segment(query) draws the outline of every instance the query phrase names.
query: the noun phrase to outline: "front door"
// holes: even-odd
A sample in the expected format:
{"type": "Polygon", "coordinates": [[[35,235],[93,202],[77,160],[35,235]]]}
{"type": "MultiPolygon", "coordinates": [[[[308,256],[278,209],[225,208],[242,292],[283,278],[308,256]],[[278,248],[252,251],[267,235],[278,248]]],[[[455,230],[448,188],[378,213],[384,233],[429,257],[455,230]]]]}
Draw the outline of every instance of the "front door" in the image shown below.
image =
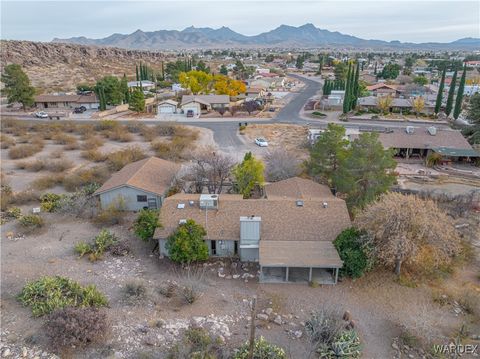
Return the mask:
{"type": "Polygon", "coordinates": [[[151,209],[157,209],[157,199],[155,198],[148,198],[147,202],[148,204],[148,208],[151,209]]]}

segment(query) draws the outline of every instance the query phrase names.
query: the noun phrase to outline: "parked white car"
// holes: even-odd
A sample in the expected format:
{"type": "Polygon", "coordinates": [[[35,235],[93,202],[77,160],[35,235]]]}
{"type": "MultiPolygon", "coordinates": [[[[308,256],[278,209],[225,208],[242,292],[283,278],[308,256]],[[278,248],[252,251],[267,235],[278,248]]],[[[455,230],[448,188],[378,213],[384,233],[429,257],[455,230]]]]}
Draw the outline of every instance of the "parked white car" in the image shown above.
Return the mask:
{"type": "Polygon", "coordinates": [[[255,144],[261,147],[268,147],[268,142],[263,138],[256,138],[255,140],[255,144]]]}
{"type": "Polygon", "coordinates": [[[40,112],[36,112],[34,115],[36,116],[34,117],[41,118],[47,118],[49,117],[48,113],[41,111],[40,112]]]}

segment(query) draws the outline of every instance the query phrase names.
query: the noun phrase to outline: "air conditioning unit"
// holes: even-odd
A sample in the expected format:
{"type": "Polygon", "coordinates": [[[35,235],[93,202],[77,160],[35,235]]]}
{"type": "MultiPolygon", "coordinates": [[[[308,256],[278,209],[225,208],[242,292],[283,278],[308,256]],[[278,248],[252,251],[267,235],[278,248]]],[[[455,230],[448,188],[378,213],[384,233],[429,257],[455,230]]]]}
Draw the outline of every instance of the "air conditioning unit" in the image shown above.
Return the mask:
{"type": "Polygon", "coordinates": [[[216,209],[218,208],[218,204],[219,196],[216,194],[201,194],[200,196],[199,205],[201,209],[216,209]]]}
{"type": "Polygon", "coordinates": [[[406,129],[405,128],[407,134],[413,134],[414,132],[414,127],[412,126],[407,126],[406,129]]]}
{"type": "Polygon", "coordinates": [[[179,225],[186,224],[187,222],[187,220],[185,219],[180,219],[179,221],[179,225]]]}
{"type": "Polygon", "coordinates": [[[427,128],[428,131],[431,136],[435,136],[437,132],[437,128],[433,126],[431,126],[427,128]]]}

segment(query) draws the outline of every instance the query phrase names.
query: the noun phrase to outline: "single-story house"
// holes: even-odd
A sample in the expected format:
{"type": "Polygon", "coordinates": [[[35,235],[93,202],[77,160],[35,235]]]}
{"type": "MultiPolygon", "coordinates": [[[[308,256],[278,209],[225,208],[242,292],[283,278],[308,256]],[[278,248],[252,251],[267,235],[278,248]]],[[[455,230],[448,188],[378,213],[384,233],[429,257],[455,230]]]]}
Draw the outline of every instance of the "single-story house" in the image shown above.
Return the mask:
{"type": "Polygon", "coordinates": [[[263,97],[266,93],[264,89],[262,88],[260,88],[248,87],[245,93],[246,97],[252,98],[256,98],[263,97]]]}
{"type": "Polygon", "coordinates": [[[170,99],[169,100],[165,100],[160,102],[157,107],[157,114],[173,114],[177,112],[177,110],[178,102],[170,99]]]}
{"type": "Polygon", "coordinates": [[[140,87],[144,90],[156,89],[155,88],[156,84],[154,82],[146,80],[142,80],[144,81],[132,81],[128,82],[128,87],[131,88],[135,88],[140,87]]]}
{"type": "Polygon", "coordinates": [[[39,95],[35,97],[35,106],[40,109],[47,109],[51,108],[58,109],[71,109],[77,107],[83,106],[88,109],[99,109],[99,101],[94,93],[87,95],[69,95],[65,94],[53,95],[39,95]]]}
{"type": "MultiPolygon", "coordinates": [[[[414,113],[413,98],[409,99],[403,98],[392,98],[392,102],[389,109],[389,112],[396,112],[400,113],[403,111],[407,110],[414,113]]],[[[358,106],[362,109],[368,110],[371,109],[378,109],[378,101],[380,101],[379,97],[371,96],[366,97],[360,97],[357,102],[358,106]]],[[[424,108],[422,111],[423,113],[430,114],[434,112],[435,103],[424,96],[424,108]]]]}
{"type": "Polygon", "coordinates": [[[418,127],[408,126],[405,128],[393,128],[379,134],[379,140],[385,148],[391,148],[395,149],[397,155],[407,158],[413,157],[424,158],[432,152],[436,152],[442,155],[447,156],[454,157],[459,160],[478,157],[478,154],[463,136],[460,131],[448,129],[440,129],[433,126],[427,128],[423,127],[418,127]]]}
{"type": "Polygon", "coordinates": [[[400,91],[398,90],[397,86],[384,83],[376,83],[376,84],[369,86],[366,87],[367,92],[368,91],[374,96],[392,95],[394,97],[400,95],[400,91]]]}
{"type": "Polygon", "coordinates": [[[137,211],[144,208],[157,209],[161,207],[167,193],[176,175],[180,169],[181,165],[155,157],[150,157],[124,166],[121,170],[111,176],[93,195],[98,196],[102,208],[106,208],[120,199],[124,200],[125,209],[131,211],[137,211]]]}
{"type": "Polygon", "coordinates": [[[303,282],[316,281],[323,284],[336,284],[338,271],[343,264],[333,244],[338,235],[351,224],[345,201],[334,196],[328,187],[299,177],[270,184],[265,187],[265,197],[258,199],[243,199],[242,195],[230,194],[176,194],[165,199],[159,218],[163,227],[156,230],[154,238],[159,241],[160,255],[168,256],[166,244],[168,238],[185,220],[192,219],[206,229],[205,239],[211,256],[225,257],[238,256],[240,260],[258,262],[260,266],[260,282],[303,282]]]}
{"type": "Polygon", "coordinates": [[[189,111],[193,111],[194,116],[198,116],[203,112],[208,112],[216,109],[223,106],[227,108],[230,103],[230,99],[228,95],[183,95],[181,103],[181,108],[185,114],[189,111]]]}

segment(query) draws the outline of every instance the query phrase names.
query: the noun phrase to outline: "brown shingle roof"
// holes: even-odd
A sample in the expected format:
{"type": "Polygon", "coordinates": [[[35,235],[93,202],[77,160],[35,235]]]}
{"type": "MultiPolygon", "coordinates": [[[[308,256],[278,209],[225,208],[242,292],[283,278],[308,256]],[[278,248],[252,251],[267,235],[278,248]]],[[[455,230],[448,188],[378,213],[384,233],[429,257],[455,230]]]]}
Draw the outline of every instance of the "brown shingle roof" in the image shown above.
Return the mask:
{"type": "Polygon", "coordinates": [[[288,241],[260,241],[259,250],[259,262],[261,266],[277,266],[300,267],[317,267],[338,268],[342,267],[342,262],[332,242],[324,241],[300,241],[296,242],[288,241]]]}
{"type": "Polygon", "coordinates": [[[331,195],[315,199],[305,199],[302,207],[297,206],[295,199],[274,196],[267,199],[243,199],[240,195],[220,194],[219,199],[219,205],[217,210],[208,210],[200,209],[198,205],[199,194],[177,194],[164,200],[159,218],[164,227],[156,230],[155,238],[167,238],[178,226],[180,219],[192,219],[206,228],[208,238],[214,240],[240,240],[240,216],[253,216],[261,217],[261,240],[284,241],[333,241],[341,231],[351,225],[346,205],[344,201],[331,195]],[[181,209],[176,207],[181,203],[185,204],[185,208],[181,209]],[[323,202],[328,202],[327,208],[324,208],[323,202]],[[189,201],[195,201],[192,207],[189,201]]]}
{"type": "Polygon", "coordinates": [[[181,103],[182,107],[183,105],[193,101],[199,102],[203,104],[209,105],[214,104],[229,104],[230,100],[228,95],[183,95],[181,103]]]}
{"type": "Polygon", "coordinates": [[[35,102],[39,103],[44,102],[48,102],[52,103],[59,102],[63,102],[86,103],[97,103],[98,100],[95,94],[89,95],[50,95],[39,95],[35,97],[35,102]]]}
{"type": "Polygon", "coordinates": [[[414,129],[414,133],[408,134],[405,129],[396,128],[390,133],[379,133],[379,139],[385,148],[405,148],[428,149],[438,147],[444,147],[460,149],[472,149],[471,145],[468,142],[463,136],[460,131],[443,129],[438,129],[437,127],[436,135],[433,136],[429,134],[427,128],[420,127],[414,129]]]}
{"type": "Polygon", "coordinates": [[[330,190],[327,186],[319,184],[310,180],[295,177],[289,179],[269,184],[265,187],[266,194],[268,198],[279,197],[287,197],[295,199],[327,199],[333,196],[330,190]]]}
{"type": "Polygon", "coordinates": [[[99,194],[110,190],[116,188],[124,186],[129,186],[160,195],[163,195],[169,187],[174,177],[180,168],[178,164],[155,157],[151,157],[127,165],[115,174],[97,190],[94,194],[99,194]]]}

